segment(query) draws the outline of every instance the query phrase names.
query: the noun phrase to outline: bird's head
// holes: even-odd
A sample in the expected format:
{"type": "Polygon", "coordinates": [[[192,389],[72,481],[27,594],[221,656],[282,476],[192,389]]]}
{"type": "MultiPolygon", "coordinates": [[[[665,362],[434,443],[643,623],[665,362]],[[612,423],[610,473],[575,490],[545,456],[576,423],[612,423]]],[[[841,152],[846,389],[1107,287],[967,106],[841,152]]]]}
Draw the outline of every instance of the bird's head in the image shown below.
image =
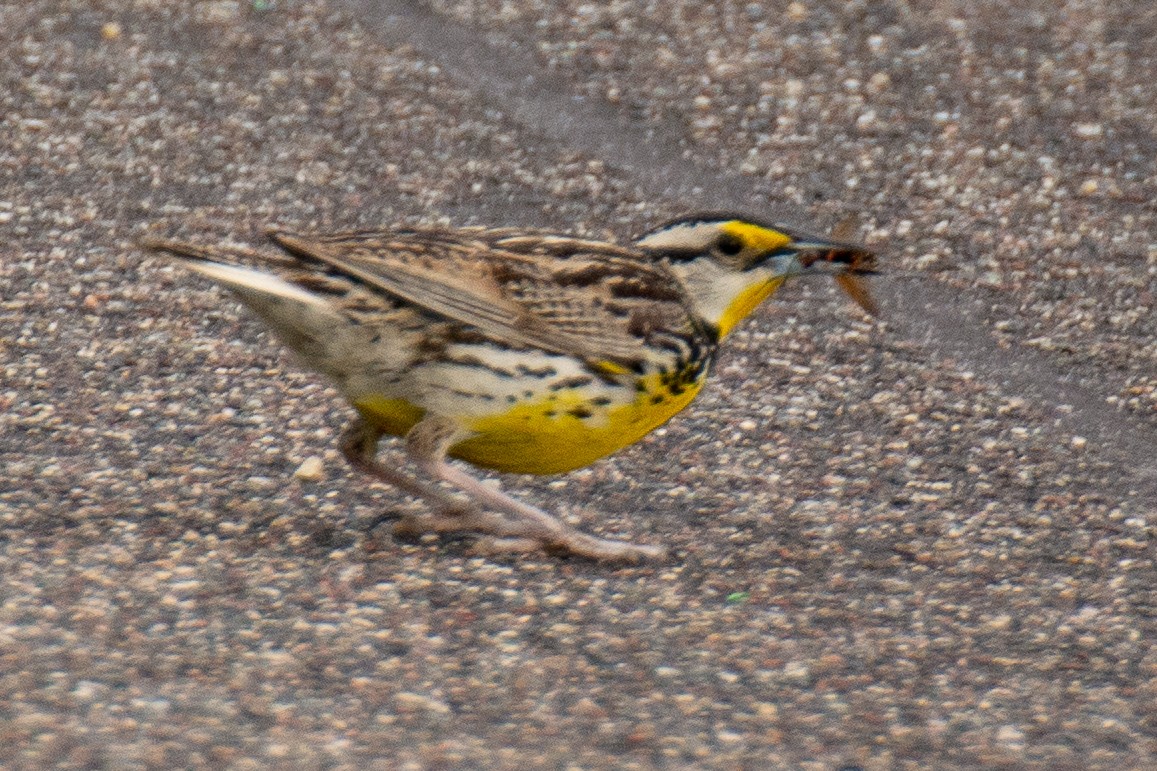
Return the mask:
{"type": "Polygon", "coordinates": [[[846,292],[871,314],[875,307],[859,275],[875,272],[875,255],[863,247],[811,236],[780,226],[732,215],[705,214],[680,218],[653,230],[636,241],[635,246],[667,262],[683,282],[699,314],[718,328],[721,336],[727,335],[736,325],[776,291],[788,277],[813,273],[833,274],[846,292]]]}

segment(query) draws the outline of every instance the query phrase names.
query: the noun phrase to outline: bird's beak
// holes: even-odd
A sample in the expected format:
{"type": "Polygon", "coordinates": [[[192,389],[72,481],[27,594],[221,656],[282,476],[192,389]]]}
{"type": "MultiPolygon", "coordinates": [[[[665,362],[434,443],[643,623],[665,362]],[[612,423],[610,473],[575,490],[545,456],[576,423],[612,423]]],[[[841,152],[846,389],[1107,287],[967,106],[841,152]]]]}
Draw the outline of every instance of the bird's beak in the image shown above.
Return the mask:
{"type": "Polygon", "coordinates": [[[870,293],[864,276],[877,273],[877,259],[875,253],[859,245],[821,239],[809,238],[793,242],[790,248],[794,250],[802,268],[801,274],[824,274],[833,276],[843,291],[867,313],[874,316],[879,314],[879,308],[870,293]]]}

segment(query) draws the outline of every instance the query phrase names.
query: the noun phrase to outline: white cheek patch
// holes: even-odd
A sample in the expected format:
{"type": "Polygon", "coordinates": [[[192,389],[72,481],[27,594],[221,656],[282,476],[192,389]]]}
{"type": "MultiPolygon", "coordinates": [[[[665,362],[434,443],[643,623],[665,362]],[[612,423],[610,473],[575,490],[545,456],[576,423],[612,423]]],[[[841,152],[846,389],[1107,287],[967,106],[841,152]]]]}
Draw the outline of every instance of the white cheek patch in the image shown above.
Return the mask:
{"type": "Polygon", "coordinates": [[[739,272],[722,267],[710,258],[702,258],[694,261],[671,266],[683,282],[698,314],[712,324],[718,325],[737,298],[746,290],[773,280],[777,275],[775,271],[765,266],[760,266],[747,271],[739,272]]]}

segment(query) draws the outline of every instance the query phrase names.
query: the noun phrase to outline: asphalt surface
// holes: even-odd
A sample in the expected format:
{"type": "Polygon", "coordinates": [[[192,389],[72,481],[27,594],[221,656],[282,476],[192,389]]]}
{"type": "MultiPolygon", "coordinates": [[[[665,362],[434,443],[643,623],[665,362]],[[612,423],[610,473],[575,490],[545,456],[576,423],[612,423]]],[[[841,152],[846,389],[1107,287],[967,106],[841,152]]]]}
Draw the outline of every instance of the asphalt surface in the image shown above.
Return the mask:
{"type": "Polygon", "coordinates": [[[0,582],[0,766],[15,768],[1151,768],[1157,766],[1157,312],[1157,51],[1157,10],[1148,1],[695,3],[87,2],[0,3],[0,582]],[[397,541],[384,520],[417,504],[348,472],[335,448],[349,410],[320,378],[299,369],[227,295],[132,247],[147,235],[253,247],[273,222],[307,231],[422,222],[535,225],[624,240],[677,213],[734,208],[824,232],[851,214],[889,272],[874,281],[885,315],[870,321],[826,282],[795,282],[729,341],[708,389],[690,409],[633,449],[560,479],[503,478],[504,486],[599,533],[667,544],[676,554],[668,564],[619,568],[569,559],[479,557],[465,541],[397,541]]]}

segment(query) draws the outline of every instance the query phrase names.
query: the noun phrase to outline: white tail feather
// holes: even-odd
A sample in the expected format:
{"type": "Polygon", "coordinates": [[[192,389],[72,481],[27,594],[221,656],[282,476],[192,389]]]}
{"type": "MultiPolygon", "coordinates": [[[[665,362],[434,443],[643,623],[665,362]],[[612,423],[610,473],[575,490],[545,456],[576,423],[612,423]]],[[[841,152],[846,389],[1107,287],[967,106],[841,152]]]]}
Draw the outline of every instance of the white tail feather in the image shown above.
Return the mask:
{"type": "Polygon", "coordinates": [[[264,295],[270,298],[283,298],[311,305],[330,306],[326,300],[272,274],[246,267],[214,262],[186,259],[181,259],[182,265],[215,281],[225,287],[242,295],[264,295]]]}

